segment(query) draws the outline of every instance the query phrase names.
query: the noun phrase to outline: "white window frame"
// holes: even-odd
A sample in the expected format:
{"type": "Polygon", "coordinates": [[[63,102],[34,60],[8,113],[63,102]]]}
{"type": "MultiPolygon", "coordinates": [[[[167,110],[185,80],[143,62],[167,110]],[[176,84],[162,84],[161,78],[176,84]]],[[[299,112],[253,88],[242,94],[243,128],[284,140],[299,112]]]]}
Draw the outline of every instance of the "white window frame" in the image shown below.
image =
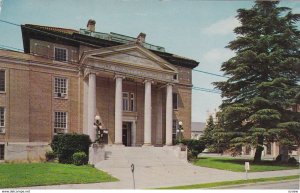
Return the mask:
{"type": "MultiPolygon", "coordinates": [[[[3,119],[3,125],[1,125],[1,120],[0,123],[0,134],[5,134],[5,130],[6,120],[6,108],[2,106],[0,106],[0,109],[4,108],[3,109],[3,117],[4,121],[3,119]]],[[[1,119],[1,113],[0,115],[0,121],[1,119]]]]}
{"type": "Polygon", "coordinates": [[[55,76],[53,80],[53,88],[54,98],[63,99],[68,99],[68,86],[69,88],[68,84],[69,80],[68,82],[68,78],[64,77],[61,77],[55,76]],[[62,89],[63,88],[58,88],[56,91],[56,88],[60,86],[60,87],[63,85],[56,85],[56,80],[57,82],[60,78],[61,80],[64,79],[66,81],[65,86],[66,84],[65,93],[61,92],[58,92],[59,90],[61,91],[62,89]]]}
{"type": "Polygon", "coordinates": [[[172,93],[173,97],[172,95],[173,101],[172,100],[173,110],[178,110],[179,104],[179,99],[178,101],[179,98],[178,93],[174,92],[172,93]],[[176,98],[176,108],[174,105],[174,99],[175,101],[174,96],[175,94],[176,98]]]}
{"type": "Polygon", "coordinates": [[[53,52],[54,56],[54,60],[60,62],[67,62],[68,60],[68,49],[66,48],[55,46],[54,47],[54,54],[53,52]],[[56,49],[59,49],[67,51],[66,52],[66,59],[64,60],[57,60],[56,57],[56,51],[55,53],[56,49]]]}
{"type": "Polygon", "coordinates": [[[1,91],[0,89],[0,93],[5,93],[6,91],[6,76],[7,72],[6,74],[6,69],[0,69],[0,71],[3,71],[4,73],[4,91],[1,91]]]}
{"type": "Polygon", "coordinates": [[[129,111],[134,112],[135,112],[135,94],[134,93],[130,93],[129,100],[129,104],[130,102],[129,107],[129,111]]]}
{"type": "Polygon", "coordinates": [[[130,106],[130,96],[129,92],[122,92],[122,110],[127,112],[128,110],[129,112],[130,106]],[[125,101],[127,101],[127,104],[124,104],[125,101]],[[124,95],[125,93],[127,96],[126,98],[124,95]]]}
{"type": "MultiPolygon", "coordinates": [[[[53,133],[56,134],[62,134],[67,133],[68,129],[68,112],[64,111],[54,111],[54,113],[52,114],[54,114],[53,129],[53,133]],[[65,123],[65,127],[56,127],[56,113],[65,113],[65,119],[66,117],[65,123]],[[55,130],[63,130],[63,132],[55,132],[55,130]]],[[[59,123],[62,124],[62,123],[63,122],[59,123]]],[[[61,117],[60,119],[62,119],[61,117]]]]}

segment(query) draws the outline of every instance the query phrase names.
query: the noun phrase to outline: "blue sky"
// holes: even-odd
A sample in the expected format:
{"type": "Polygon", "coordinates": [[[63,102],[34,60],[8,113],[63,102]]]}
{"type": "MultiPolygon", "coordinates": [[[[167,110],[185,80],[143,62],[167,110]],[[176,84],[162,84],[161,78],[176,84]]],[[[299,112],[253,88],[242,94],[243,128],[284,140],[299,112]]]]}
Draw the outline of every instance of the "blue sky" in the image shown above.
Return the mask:
{"type": "MultiPolygon", "coordinates": [[[[200,62],[197,69],[212,72],[217,74],[221,74],[220,67],[222,63],[234,55],[230,50],[223,48],[235,37],[232,31],[239,23],[235,18],[237,8],[249,8],[254,5],[253,1],[231,1],[169,0],[0,0],[2,7],[0,14],[0,19],[10,21],[19,24],[24,24],[28,23],[61,27],[76,29],[85,28],[89,18],[96,20],[96,31],[107,32],[114,32],[135,37],[141,32],[147,33],[146,40],[149,43],[165,47],[166,51],[194,59],[200,62]]],[[[207,117],[207,111],[213,112],[221,103],[221,97],[217,94],[193,90],[192,103],[192,121],[205,121],[207,117]]],[[[20,28],[15,26],[0,23],[0,44],[19,48],[23,48],[20,28]]],[[[213,89],[211,82],[223,80],[225,79],[197,72],[193,72],[193,82],[194,86],[213,89]]],[[[300,3],[296,1],[283,1],[281,5],[287,6],[293,9],[294,13],[300,13],[300,3]]]]}

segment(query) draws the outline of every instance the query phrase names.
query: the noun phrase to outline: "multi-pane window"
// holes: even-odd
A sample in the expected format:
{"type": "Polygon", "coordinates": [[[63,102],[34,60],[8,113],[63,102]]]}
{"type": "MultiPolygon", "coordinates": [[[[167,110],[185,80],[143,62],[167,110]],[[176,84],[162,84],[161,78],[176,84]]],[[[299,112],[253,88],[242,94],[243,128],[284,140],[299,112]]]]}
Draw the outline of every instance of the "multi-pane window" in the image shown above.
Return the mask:
{"type": "Polygon", "coordinates": [[[67,112],[64,112],[58,111],[54,113],[55,118],[54,119],[54,133],[58,134],[62,133],[66,133],[67,129],[67,112]]]}
{"type": "Polygon", "coordinates": [[[129,93],[125,92],[123,92],[123,98],[122,96],[123,104],[123,111],[128,111],[129,109],[129,93]]]}
{"type": "Polygon", "coordinates": [[[4,160],[4,156],[5,152],[4,154],[5,149],[5,145],[4,144],[0,144],[0,160],[4,160]]]}
{"type": "Polygon", "coordinates": [[[135,97],[134,93],[130,93],[130,111],[132,111],[133,112],[135,108],[135,102],[134,104],[135,98],[135,97]]]}
{"type": "Polygon", "coordinates": [[[123,107],[123,111],[131,111],[131,112],[135,111],[135,97],[134,93],[123,92],[122,99],[123,107]]]}
{"type": "Polygon", "coordinates": [[[0,91],[4,92],[5,90],[5,70],[0,70],[0,91]]]}
{"type": "Polygon", "coordinates": [[[177,93],[173,93],[173,109],[176,110],[178,109],[178,94],[177,93]]]}
{"type": "Polygon", "coordinates": [[[55,77],[54,82],[54,96],[56,97],[63,98],[67,97],[67,85],[68,83],[67,78],[55,77]]]}
{"type": "Polygon", "coordinates": [[[67,61],[67,49],[63,48],[55,48],[55,57],[54,57],[56,61],[67,61]]]}
{"type": "Polygon", "coordinates": [[[0,133],[5,133],[5,108],[4,107],[0,107],[0,133]]]}
{"type": "Polygon", "coordinates": [[[178,120],[173,120],[172,131],[172,136],[173,144],[176,139],[177,133],[178,126],[179,128],[178,120]]]}

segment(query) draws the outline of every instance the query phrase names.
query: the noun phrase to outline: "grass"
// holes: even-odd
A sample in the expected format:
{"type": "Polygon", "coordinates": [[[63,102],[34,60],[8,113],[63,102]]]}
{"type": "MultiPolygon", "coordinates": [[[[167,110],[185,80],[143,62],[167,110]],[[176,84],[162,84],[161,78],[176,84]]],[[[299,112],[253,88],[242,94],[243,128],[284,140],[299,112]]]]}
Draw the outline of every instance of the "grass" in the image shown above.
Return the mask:
{"type": "Polygon", "coordinates": [[[210,183],[198,184],[182,186],[167,187],[163,188],[158,188],[161,189],[192,189],[209,188],[226,186],[230,186],[239,185],[256,183],[267,182],[272,182],[288,180],[299,179],[299,175],[293,175],[291,176],[278,177],[266,178],[261,178],[255,179],[243,180],[227,181],[210,183]]]}
{"type": "Polygon", "coordinates": [[[83,166],[78,166],[66,164],[52,163],[30,163],[26,164],[22,163],[14,164],[2,163],[4,164],[0,164],[0,189],[3,188],[27,187],[30,186],[53,185],[63,184],[94,183],[104,182],[117,181],[117,179],[104,172],[92,167],[87,165],[83,166]]]}
{"type": "Polygon", "coordinates": [[[293,169],[297,169],[298,167],[294,165],[282,164],[280,164],[270,160],[265,160],[259,163],[252,163],[252,160],[246,159],[231,158],[225,157],[202,157],[193,162],[193,164],[199,166],[213,168],[217,169],[226,170],[237,172],[245,172],[244,165],[246,161],[250,162],[250,171],[248,172],[258,172],[267,171],[282,170],[293,169]]]}

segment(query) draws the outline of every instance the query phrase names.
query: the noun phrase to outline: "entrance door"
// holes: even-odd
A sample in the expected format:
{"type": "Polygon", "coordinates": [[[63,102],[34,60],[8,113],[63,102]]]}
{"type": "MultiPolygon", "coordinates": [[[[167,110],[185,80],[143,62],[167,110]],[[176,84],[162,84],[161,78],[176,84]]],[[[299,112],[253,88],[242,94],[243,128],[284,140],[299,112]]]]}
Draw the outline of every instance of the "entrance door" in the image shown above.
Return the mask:
{"type": "Polygon", "coordinates": [[[122,139],[123,145],[127,146],[131,146],[131,127],[132,123],[130,122],[123,122],[122,135],[122,139]]]}

